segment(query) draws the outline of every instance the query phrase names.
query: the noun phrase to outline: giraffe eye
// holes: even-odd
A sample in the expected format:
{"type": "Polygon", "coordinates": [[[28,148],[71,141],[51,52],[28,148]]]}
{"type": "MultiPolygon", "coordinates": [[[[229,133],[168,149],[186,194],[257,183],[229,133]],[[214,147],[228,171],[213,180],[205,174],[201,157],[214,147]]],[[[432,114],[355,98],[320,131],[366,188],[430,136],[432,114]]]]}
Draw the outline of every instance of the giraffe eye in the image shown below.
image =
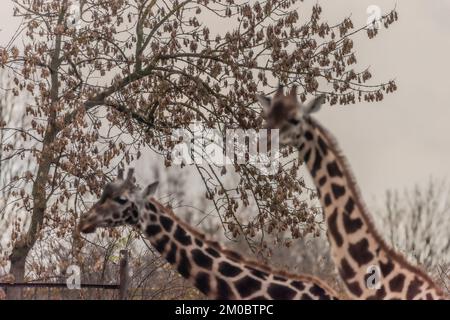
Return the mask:
{"type": "Polygon", "coordinates": [[[122,205],[126,203],[127,203],[128,199],[122,196],[118,197],[117,197],[113,199],[116,202],[122,205]]]}
{"type": "Polygon", "coordinates": [[[298,125],[300,121],[294,118],[290,118],[292,119],[288,119],[288,121],[289,123],[294,125],[298,125]]]}

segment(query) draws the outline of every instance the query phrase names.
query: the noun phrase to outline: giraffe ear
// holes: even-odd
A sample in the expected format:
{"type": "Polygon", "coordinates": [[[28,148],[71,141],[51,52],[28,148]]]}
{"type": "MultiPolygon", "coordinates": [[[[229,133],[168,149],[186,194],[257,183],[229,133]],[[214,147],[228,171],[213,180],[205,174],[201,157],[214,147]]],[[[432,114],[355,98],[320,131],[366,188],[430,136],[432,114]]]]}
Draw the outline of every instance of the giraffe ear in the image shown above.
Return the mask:
{"type": "Polygon", "coordinates": [[[305,112],[308,114],[314,113],[320,110],[320,109],[322,105],[325,101],[325,96],[326,95],[322,94],[313,99],[312,101],[307,104],[305,108],[305,112]]]}
{"type": "Polygon", "coordinates": [[[149,196],[154,195],[159,184],[159,182],[157,181],[149,185],[144,189],[143,193],[143,197],[145,198],[149,196]]]}
{"type": "Polygon", "coordinates": [[[262,105],[263,109],[268,109],[270,107],[271,103],[271,98],[266,96],[257,94],[256,96],[260,104],[262,105]]]}

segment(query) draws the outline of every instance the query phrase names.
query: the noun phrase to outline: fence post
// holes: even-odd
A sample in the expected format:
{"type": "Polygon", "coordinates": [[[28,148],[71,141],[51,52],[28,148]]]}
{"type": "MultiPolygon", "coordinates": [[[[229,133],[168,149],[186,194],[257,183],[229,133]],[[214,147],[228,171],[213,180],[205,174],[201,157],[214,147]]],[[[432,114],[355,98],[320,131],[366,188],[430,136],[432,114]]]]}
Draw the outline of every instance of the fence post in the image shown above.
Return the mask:
{"type": "Polygon", "coordinates": [[[120,252],[121,260],[120,258],[119,284],[120,288],[119,289],[119,299],[122,300],[126,300],[128,296],[128,292],[130,281],[129,266],[128,257],[129,259],[129,254],[128,250],[121,250],[120,252]]]}

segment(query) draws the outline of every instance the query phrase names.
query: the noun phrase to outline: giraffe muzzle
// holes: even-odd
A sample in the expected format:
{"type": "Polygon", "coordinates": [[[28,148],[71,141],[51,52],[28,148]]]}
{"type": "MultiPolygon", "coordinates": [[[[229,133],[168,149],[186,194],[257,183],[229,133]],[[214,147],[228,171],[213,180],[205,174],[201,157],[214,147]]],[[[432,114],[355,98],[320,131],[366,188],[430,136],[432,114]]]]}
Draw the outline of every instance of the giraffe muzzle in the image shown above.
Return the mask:
{"type": "Polygon", "coordinates": [[[96,231],[97,225],[96,221],[90,217],[89,216],[85,218],[82,218],[80,222],[78,227],[80,232],[87,234],[92,233],[96,231]]]}

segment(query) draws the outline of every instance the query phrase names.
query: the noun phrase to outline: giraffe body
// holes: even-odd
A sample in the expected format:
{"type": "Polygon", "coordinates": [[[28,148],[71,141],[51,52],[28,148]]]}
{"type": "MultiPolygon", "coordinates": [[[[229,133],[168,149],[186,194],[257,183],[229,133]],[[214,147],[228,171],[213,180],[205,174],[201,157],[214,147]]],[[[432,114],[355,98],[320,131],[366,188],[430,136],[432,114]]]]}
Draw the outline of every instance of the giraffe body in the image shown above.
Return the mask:
{"type": "Polygon", "coordinates": [[[282,271],[274,270],[265,265],[245,259],[240,254],[222,247],[219,243],[209,240],[201,233],[182,221],[169,209],[163,206],[150,196],[155,191],[156,185],[151,185],[143,192],[138,192],[131,182],[132,171],[126,180],[107,185],[100,201],[93,206],[88,214],[81,219],[79,227],[82,232],[89,233],[94,231],[98,227],[111,227],[127,224],[137,227],[145,234],[154,248],[187,279],[208,297],[215,299],[252,299],[256,300],[273,299],[294,300],[298,299],[307,300],[324,300],[337,299],[337,295],[325,283],[311,276],[303,275],[295,275],[282,271]]]}
{"type": "Polygon", "coordinates": [[[317,188],[325,219],[328,227],[327,234],[330,244],[332,257],[349,295],[355,299],[445,299],[444,293],[431,279],[428,275],[419,268],[411,264],[401,255],[388,246],[376,230],[364,203],[353,175],[333,136],[315,120],[309,114],[318,110],[325,97],[319,97],[307,106],[301,105],[297,100],[295,87],[289,95],[284,95],[281,87],[272,100],[261,96],[260,100],[266,109],[266,124],[269,129],[279,129],[280,143],[297,148],[312,177],[317,188]]]}
{"type": "Polygon", "coordinates": [[[219,243],[209,240],[202,234],[180,220],[169,210],[165,208],[152,198],[148,200],[148,206],[157,208],[156,213],[149,208],[149,223],[141,222],[141,227],[153,245],[169,263],[177,265],[177,269],[183,277],[188,278],[202,293],[215,299],[280,299],[284,300],[329,299],[335,296],[329,288],[319,280],[309,276],[298,276],[281,271],[273,270],[262,264],[244,259],[240,254],[222,247],[219,243]]]}

